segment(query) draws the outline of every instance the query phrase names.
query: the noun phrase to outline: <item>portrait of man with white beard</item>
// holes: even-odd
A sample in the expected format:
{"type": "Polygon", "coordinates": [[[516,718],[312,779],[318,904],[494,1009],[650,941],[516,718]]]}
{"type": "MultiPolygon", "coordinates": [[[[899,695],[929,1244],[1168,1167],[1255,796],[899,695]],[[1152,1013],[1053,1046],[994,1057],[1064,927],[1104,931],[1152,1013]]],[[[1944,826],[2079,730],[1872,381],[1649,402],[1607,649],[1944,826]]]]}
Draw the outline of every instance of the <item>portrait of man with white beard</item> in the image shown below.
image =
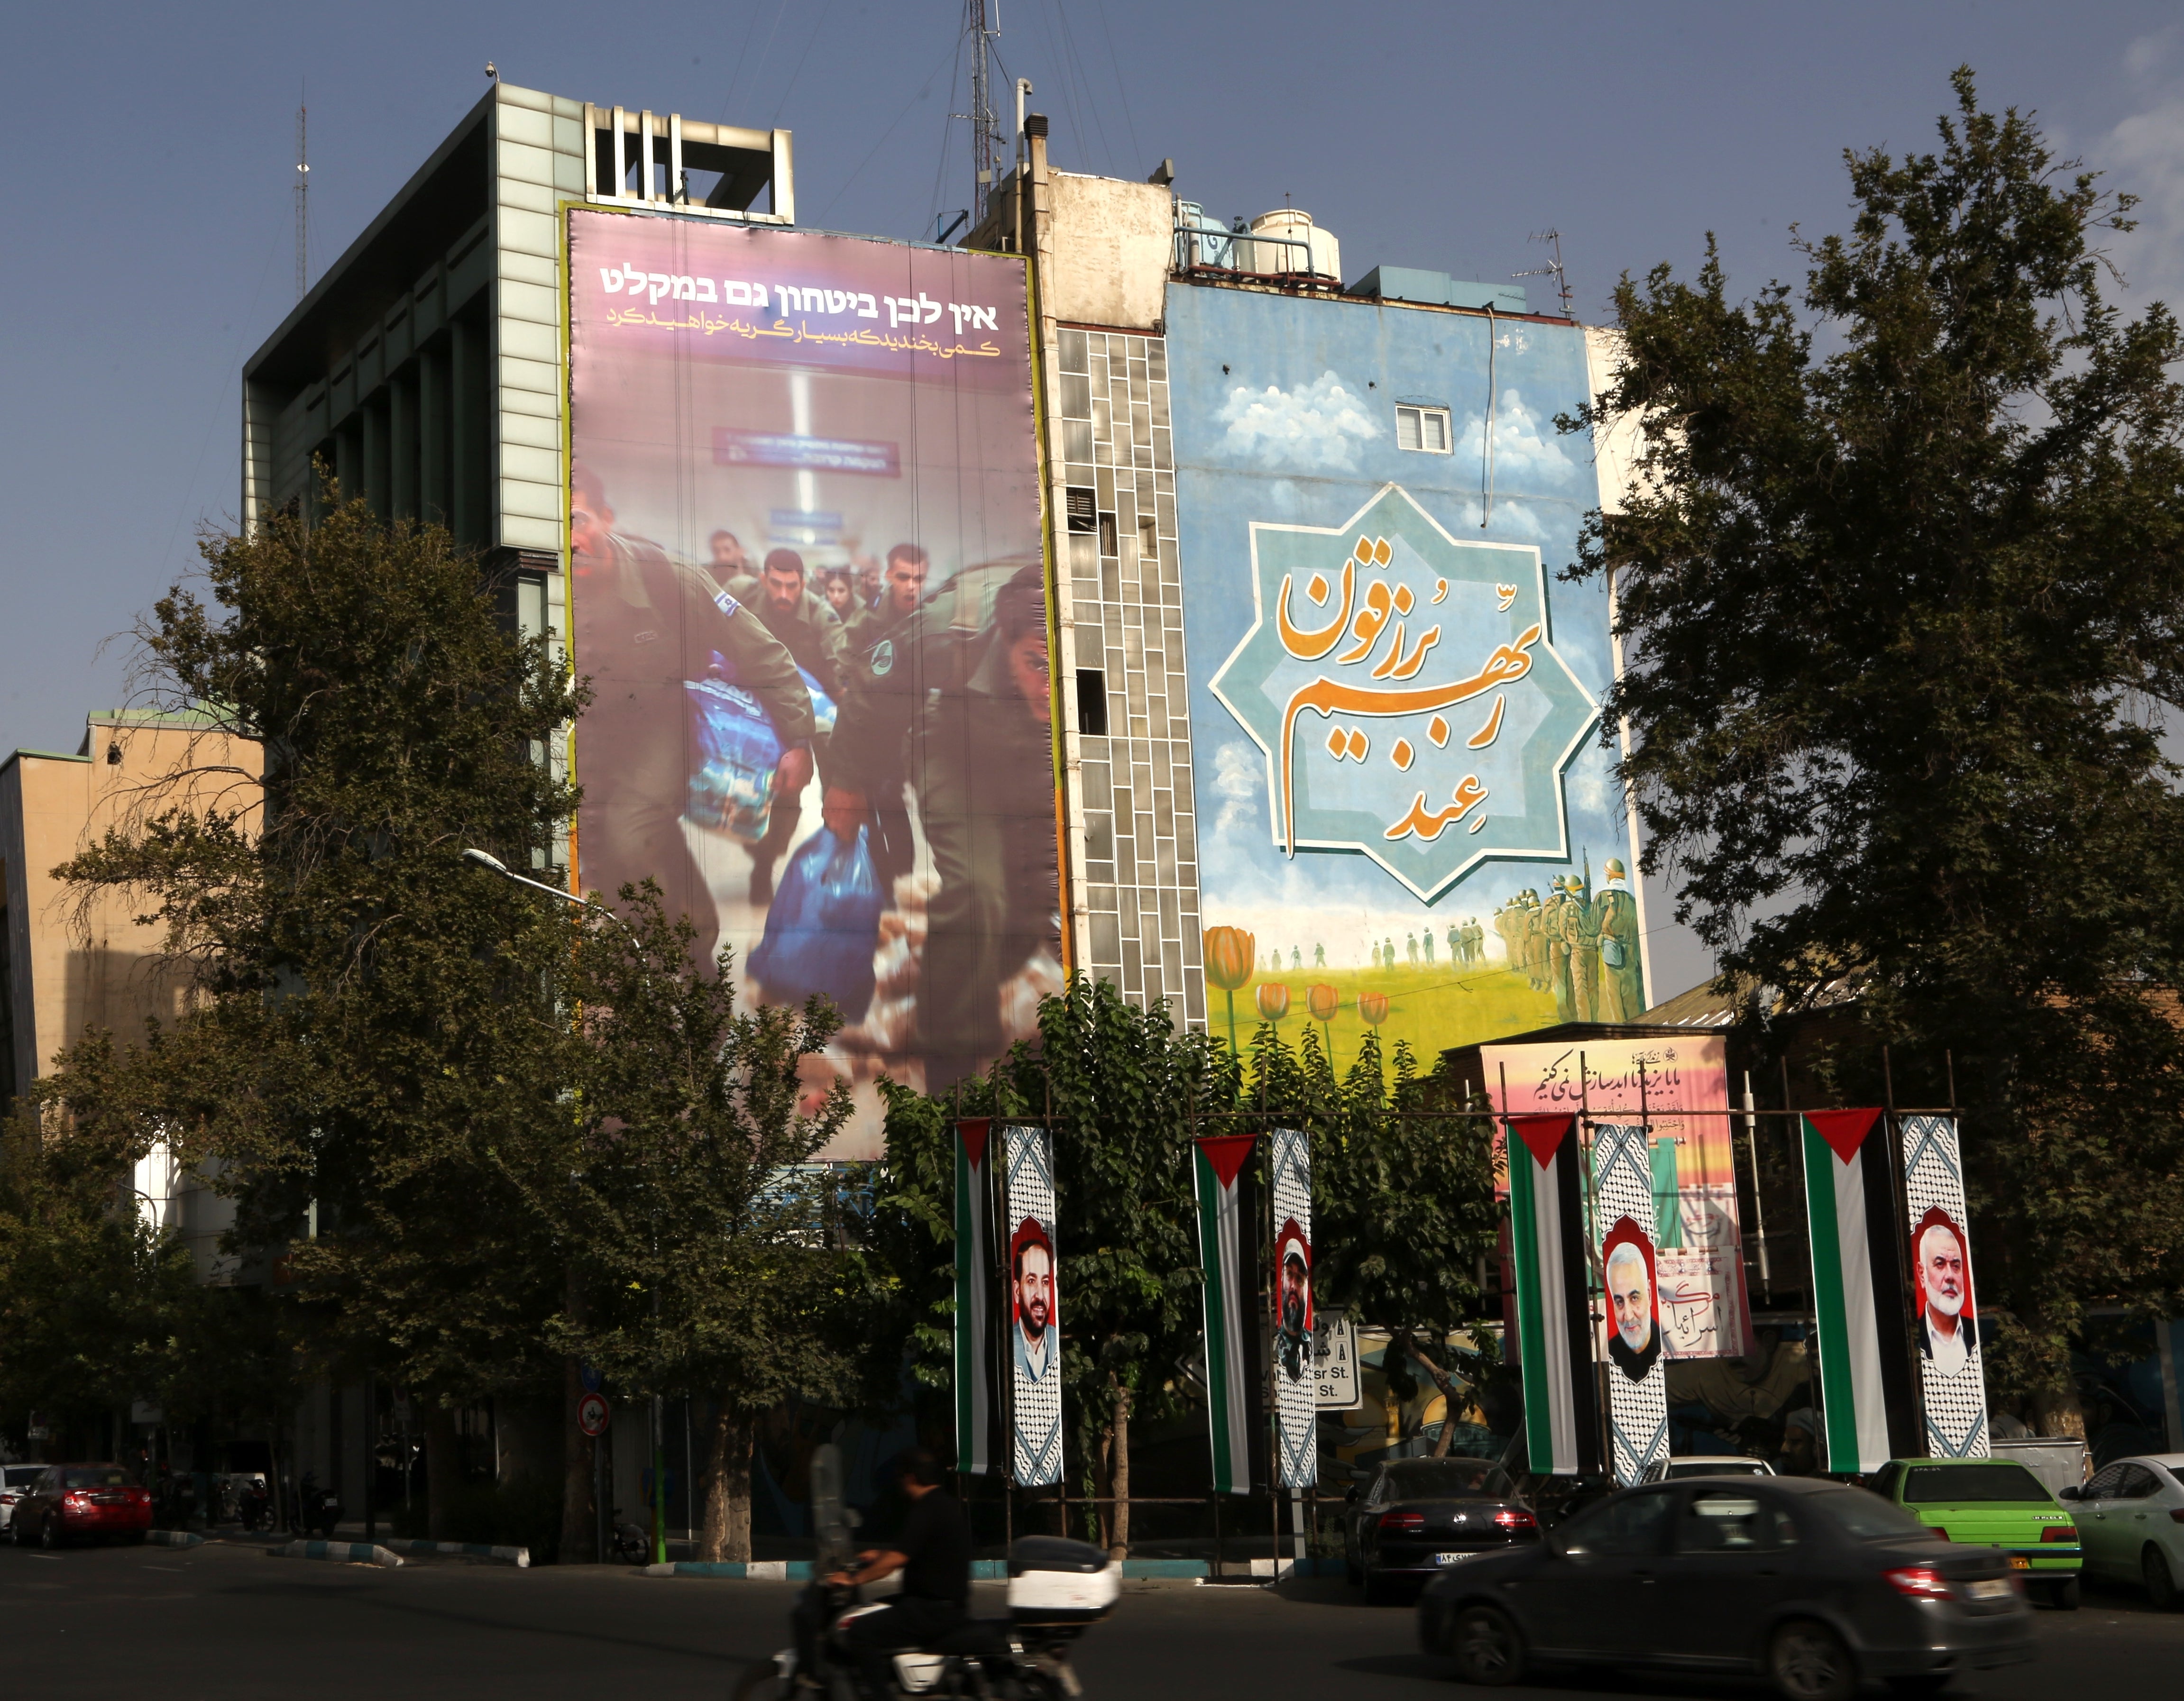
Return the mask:
{"type": "Polygon", "coordinates": [[[1972,1306],[1966,1242],[1962,1231],[1946,1212],[1938,1208],[1927,1211],[1913,1238],[1921,1354],[1935,1375],[1954,1376],[1965,1369],[1977,1347],[1976,1324],[1972,1306]]]}

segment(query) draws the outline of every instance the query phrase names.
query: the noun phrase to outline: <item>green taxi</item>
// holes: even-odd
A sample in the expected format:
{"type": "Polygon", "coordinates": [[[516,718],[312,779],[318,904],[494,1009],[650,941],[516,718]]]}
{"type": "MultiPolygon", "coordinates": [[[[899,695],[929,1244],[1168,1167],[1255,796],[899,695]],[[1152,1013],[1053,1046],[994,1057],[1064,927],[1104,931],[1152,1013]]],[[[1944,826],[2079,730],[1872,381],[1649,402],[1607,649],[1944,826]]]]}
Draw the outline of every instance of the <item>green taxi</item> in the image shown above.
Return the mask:
{"type": "Polygon", "coordinates": [[[1872,1479],[1871,1487],[1952,1543],[1972,1543],[1997,1547],[2031,1590],[2066,1610],[2078,1606],[2083,1553],[2075,1520],[2032,1472],[2021,1464],[2003,1459],[1892,1459],[1872,1479]]]}

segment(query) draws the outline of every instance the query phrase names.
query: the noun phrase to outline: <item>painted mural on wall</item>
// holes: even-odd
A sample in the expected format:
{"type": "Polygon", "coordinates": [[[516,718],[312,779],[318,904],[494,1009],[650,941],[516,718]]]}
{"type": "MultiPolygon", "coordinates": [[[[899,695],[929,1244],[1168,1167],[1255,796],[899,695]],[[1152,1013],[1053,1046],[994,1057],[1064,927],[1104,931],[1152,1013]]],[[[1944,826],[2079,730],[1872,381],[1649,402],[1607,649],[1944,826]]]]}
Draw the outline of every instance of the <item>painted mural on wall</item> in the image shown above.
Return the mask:
{"type": "Polygon", "coordinates": [[[1587,399],[1584,336],[1574,326],[1176,285],[1168,294],[1167,328],[1211,1021],[1218,1032],[1241,991],[1245,1023],[1273,1009],[1310,1018],[1343,1058],[1368,1026],[1426,1051],[1568,1020],[1625,1020],[1646,1004],[1631,825],[1599,738],[1599,703],[1613,676],[1605,588],[1557,582],[1599,491],[1588,439],[1558,435],[1552,421],[1587,399]]]}

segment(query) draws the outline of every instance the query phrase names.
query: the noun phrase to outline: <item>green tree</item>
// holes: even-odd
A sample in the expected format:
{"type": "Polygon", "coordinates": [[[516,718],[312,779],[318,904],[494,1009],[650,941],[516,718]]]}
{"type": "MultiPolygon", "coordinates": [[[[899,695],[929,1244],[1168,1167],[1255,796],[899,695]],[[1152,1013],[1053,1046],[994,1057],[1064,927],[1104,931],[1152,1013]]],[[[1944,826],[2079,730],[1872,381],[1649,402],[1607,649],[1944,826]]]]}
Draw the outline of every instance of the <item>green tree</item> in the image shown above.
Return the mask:
{"type": "Polygon", "coordinates": [[[1440,1072],[1422,1077],[1406,1042],[1396,1042],[1390,1081],[1376,1033],[1367,1033],[1349,1070],[1338,1081],[1310,1031],[1295,1050],[1283,1045],[1269,1023],[1254,1039],[1251,1092],[1271,1120],[1303,1127],[1312,1136],[1314,1298],[1390,1331],[1387,1366],[1392,1387],[1401,1387],[1412,1362],[1424,1368],[1444,1398],[1446,1416],[1435,1450],[1437,1457],[1450,1450],[1462,1398],[1446,1337],[1477,1318],[1482,1301],[1478,1278],[1482,1259],[1495,1248],[1500,1215],[1493,1188],[1490,1120],[1462,1103],[1440,1072]]]}
{"type": "Polygon", "coordinates": [[[632,1393],[711,1399],[703,1558],[750,1559],[750,1464],[759,1418],[794,1394],[838,1400],[854,1391],[861,1360],[841,1176],[815,1160],[853,1111],[849,1087],[822,1067],[806,1072],[840,1024],[830,1004],[816,997],[802,1009],[738,1006],[726,948],[707,972],[693,961],[694,928],[686,917],[668,921],[649,883],[621,893],[620,922],[598,920],[583,931],[562,984],[582,1039],[561,1121],[575,1125],[573,1142],[553,1133],[507,1169],[575,1259],[587,1304],[556,1323],[555,1337],[632,1393]]]}
{"type": "Polygon", "coordinates": [[[489,846],[522,865],[543,859],[575,797],[541,757],[585,701],[546,643],[504,633],[476,562],[437,527],[382,524],[331,487],[315,524],[288,512],[202,544],[209,601],[177,586],[140,629],[148,694],[264,751],[264,782],[192,767],[60,873],[83,889],[123,889],[167,930],[168,950],[194,970],[195,1004],[168,1034],[142,1102],[186,1163],[217,1159],[220,1183],[238,1198],[238,1248],[281,1258],[318,1367],[347,1376],[368,1368],[425,1392],[434,1524],[455,1485],[454,1406],[486,1393],[560,1381],[543,1344],[547,1320],[565,1304],[566,1254],[543,1235],[489,1152],[495,1139],[551,1119],[560,1077],[551,1055],[563,1026],[543,1018],[549,972],[566,950],[566,924],[504,882],[481,879],[460,859],[466,845],[489,846]]]}
{"type": "Polygon", "coordinates": [[[1937,1087],[1946,1052],[1964,1105],[1983,1303],[2015,1320],[1999,1341],[2008,1375],[2065,1422],[2075,1420],[2065,1348],[2086,1302],[2107,1295],[2172,1306],[2184,1272],[2184,1055],[2172,992],[2183,970],[2184,800],[2159,739],[2169,706],[2184,699],[2184,339],[2162,305],[2128,322],[2103,297],[2103,237],[2131,228],[2130,200],[2053,155],[2029,116],[1982,109],[1965,69],[1935,153],[1847,153],[1854,216],[1848,233],[1798,243],[1807,276],[1736,302],[1713,247],[1691,283],[1660,267],[1615,294],[1626,353],[1598,419],[1636,416],[1644,438],[1625,507],[1591,520],[1574,575],[1613,576],[1626,667],[1602,722],[1631,728],[1625,772],[1649,830],[1648,870],[1676,872],[1679,907],[1729,973],[1777,990],[1791,1012],[1836,974],[1858,975],[1869,1039],[1923,1058],[1937,1087]]]}

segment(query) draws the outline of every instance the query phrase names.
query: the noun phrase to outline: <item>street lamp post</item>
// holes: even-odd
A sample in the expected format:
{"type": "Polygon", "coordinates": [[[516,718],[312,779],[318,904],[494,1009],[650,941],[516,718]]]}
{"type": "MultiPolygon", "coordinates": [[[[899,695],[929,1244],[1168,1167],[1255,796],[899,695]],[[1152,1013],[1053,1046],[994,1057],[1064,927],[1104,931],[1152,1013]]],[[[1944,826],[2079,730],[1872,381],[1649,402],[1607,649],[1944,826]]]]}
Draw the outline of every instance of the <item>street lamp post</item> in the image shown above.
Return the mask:
{"type": "MultiPolygon", "coordinates": [[[[649,1430],[652,1496],[652,1545],[654,1564],[666,1564],[663,1422],[661,1397],[656,1392],[652,1396],[649,1430]]],[[[513,882],[606,916],[635,937],[627,922],[611,909],[587,898],[521,875],[487,851],[469,847],[462,852],[463,859],[513,882]]],[[[656,1279],[652,1286],[655,1318],[660,1310],[660,1287],[656,1279]]]]}

